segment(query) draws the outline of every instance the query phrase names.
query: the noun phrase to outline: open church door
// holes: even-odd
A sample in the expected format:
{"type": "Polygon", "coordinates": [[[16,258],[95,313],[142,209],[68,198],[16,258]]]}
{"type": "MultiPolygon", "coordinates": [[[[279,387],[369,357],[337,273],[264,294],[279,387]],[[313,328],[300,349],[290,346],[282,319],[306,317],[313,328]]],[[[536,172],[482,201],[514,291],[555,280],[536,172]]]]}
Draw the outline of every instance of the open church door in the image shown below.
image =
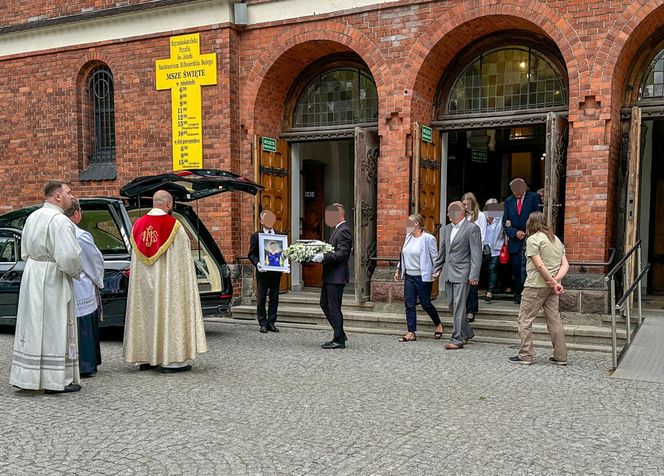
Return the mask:
{"type": "MultiPolygon", "coordinates": [[[[412,209],[423,216],[425,229],[434,235],[439,243],[441,233],[439,231],[441,227],[440,223],[441,189],[441,152],[440,148],[441,138],[440,131],[428,127],[424,129],[419,123],[415,122],[413,126],[413,158],[411,175],[412,179],[412,209]]],[[[438,295],[438,280],[435,280],[432,287],[432,299],[436,299],[438,295]]]]}
{"type": "Polygon", "coordinates": [[[361,128],[355,128],[354,217],[354,254],[355,294],[357,303],[370,300],[370,285],[374,264],[371,259],[375,255],[377,238],[376,225],[377,193],[377,170],[379,154],[379,137],[377,132],[361,128]]]}
{"type": "MultiPolygon", "coordinates": [[[[255,181],[265,188],[256,197],[256,230],[260,229],[259,216],[261,211],[266,209],[272,211],[276,217],[274,228],[276,232],[288,235],[290,245],[290,197],[289,146],[287,142],[283,140],[265,138],[255,135],[253,149],[253,159],[255,170],[255,181]]],[[[282,292],[288,291],[290,287],[290,274],[284,273],[279,287],[282,292]]]]}
{"type": "Polygon", "coordinates": [[[550,229],[562,239],[564,221],[563,214],[564,208],[565,163],[568,135],[568,120],[559,113],[549,112],[547,118],[546,131],[545,164],[545,183],[544,212],[550,229]]]}
{"type": "MultiPolygon", "coordinates": [[[[641,180],[641,175],[642,135],[642,121],[641,108],[637,106],[632,107],[629,128],[629,140],[627,152],[628,156],[627,185],[625,211],[625,226],[624,253],[626,253],[636,244],[638,236],[639,220],[639,203],[641,180]]],[[[629,281],[635,279],[636,259],[631,259],[631,264],[628,269],[630,269],[632,274],[629,281]]]]}

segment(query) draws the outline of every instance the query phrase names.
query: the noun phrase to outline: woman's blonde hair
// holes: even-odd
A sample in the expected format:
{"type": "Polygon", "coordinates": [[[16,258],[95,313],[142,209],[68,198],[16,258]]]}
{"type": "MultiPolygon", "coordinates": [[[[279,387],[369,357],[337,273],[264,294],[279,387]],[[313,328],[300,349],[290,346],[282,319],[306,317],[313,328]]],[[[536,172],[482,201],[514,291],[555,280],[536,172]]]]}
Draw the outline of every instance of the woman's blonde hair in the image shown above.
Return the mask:
{"type": "Polygon", "coordinates": [[[417,213],[409,215],[408,219],[413,222],[420,226],[423,230],[424,228],[424,217],[420,214],[417,213]]]}
{"type": "Polygon", "coordinates": [[[553,243],[555,243],[555,237],[554,233],[550,230],[547,224],[545,215],[541,212],[537,211],[530,214],[526,224],[526,229],[527,235],[531,236],[538,232],[541,232],[547,235],[548,239],[553,243]]]}
{"type": "Polygon", "coordinates": [[[469,211],[471,218],[470,222],[476,222],[479,216],[480,208],[477,200],[475,196],[472,192],[466,192],[462,197],[462,202],[467,200],[470,201],[470,211],[469,211]]]}

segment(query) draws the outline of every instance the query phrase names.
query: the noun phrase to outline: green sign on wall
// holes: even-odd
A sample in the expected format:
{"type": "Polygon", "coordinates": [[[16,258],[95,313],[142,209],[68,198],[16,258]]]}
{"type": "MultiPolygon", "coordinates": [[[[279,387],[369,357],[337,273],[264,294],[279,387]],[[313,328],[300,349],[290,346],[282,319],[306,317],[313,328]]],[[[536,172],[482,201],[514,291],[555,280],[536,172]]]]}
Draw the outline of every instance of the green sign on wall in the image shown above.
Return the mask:
{"type": "Polygon", "coordinates": [[[432,128],[424,125],[422,125],[421,132],[422,140],[429,143],[432,143],[432,128]]]}
{"type": "Polygon", "coordinates": [[[263,151],[270,152],[276,152],[277,150],[277,143],[276,139],[271,138],[267,137],[263,137],[262,140],[262,147],[263,151]]]}

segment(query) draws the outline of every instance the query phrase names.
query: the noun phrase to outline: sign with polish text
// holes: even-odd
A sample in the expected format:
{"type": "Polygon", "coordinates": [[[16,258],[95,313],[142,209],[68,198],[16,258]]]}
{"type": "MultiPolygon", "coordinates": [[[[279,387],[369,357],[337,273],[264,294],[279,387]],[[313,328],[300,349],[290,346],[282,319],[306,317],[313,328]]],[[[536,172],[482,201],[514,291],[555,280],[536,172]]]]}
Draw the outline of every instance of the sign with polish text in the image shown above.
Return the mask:
{"type": "Polygon", "coordinates": [[[217,62],[215,53],[207,54],[200,54],[200,33],[170,37],[170,58],[156,61],[156,90],[162,90],[171,89],[172,139],[173,171],[191,168],[203,168],[203,143],[201,86],[217,84],[217,62]]]}

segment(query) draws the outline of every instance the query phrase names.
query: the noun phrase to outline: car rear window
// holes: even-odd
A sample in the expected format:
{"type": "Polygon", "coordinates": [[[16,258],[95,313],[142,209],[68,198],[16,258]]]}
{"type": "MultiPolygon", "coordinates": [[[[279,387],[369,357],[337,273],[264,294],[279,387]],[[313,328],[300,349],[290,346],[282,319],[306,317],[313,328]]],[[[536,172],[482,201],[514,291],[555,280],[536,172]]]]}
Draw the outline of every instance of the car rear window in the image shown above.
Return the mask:
{"type": "Polygon", "coordinates": [[[11,237],[0,237],[0,262],[7,263],[15,263],[17,260],[16,240],[11,237]]]}
{"type": "Polygon", "coordinates": [[[128,253],[127,249],[115,219],[108,205],[104,204],[83,204],[83,212],[81,221],[78,226],[87,231],[91,234],[96,245],[103,255],[119,254],[128,253]]]}

